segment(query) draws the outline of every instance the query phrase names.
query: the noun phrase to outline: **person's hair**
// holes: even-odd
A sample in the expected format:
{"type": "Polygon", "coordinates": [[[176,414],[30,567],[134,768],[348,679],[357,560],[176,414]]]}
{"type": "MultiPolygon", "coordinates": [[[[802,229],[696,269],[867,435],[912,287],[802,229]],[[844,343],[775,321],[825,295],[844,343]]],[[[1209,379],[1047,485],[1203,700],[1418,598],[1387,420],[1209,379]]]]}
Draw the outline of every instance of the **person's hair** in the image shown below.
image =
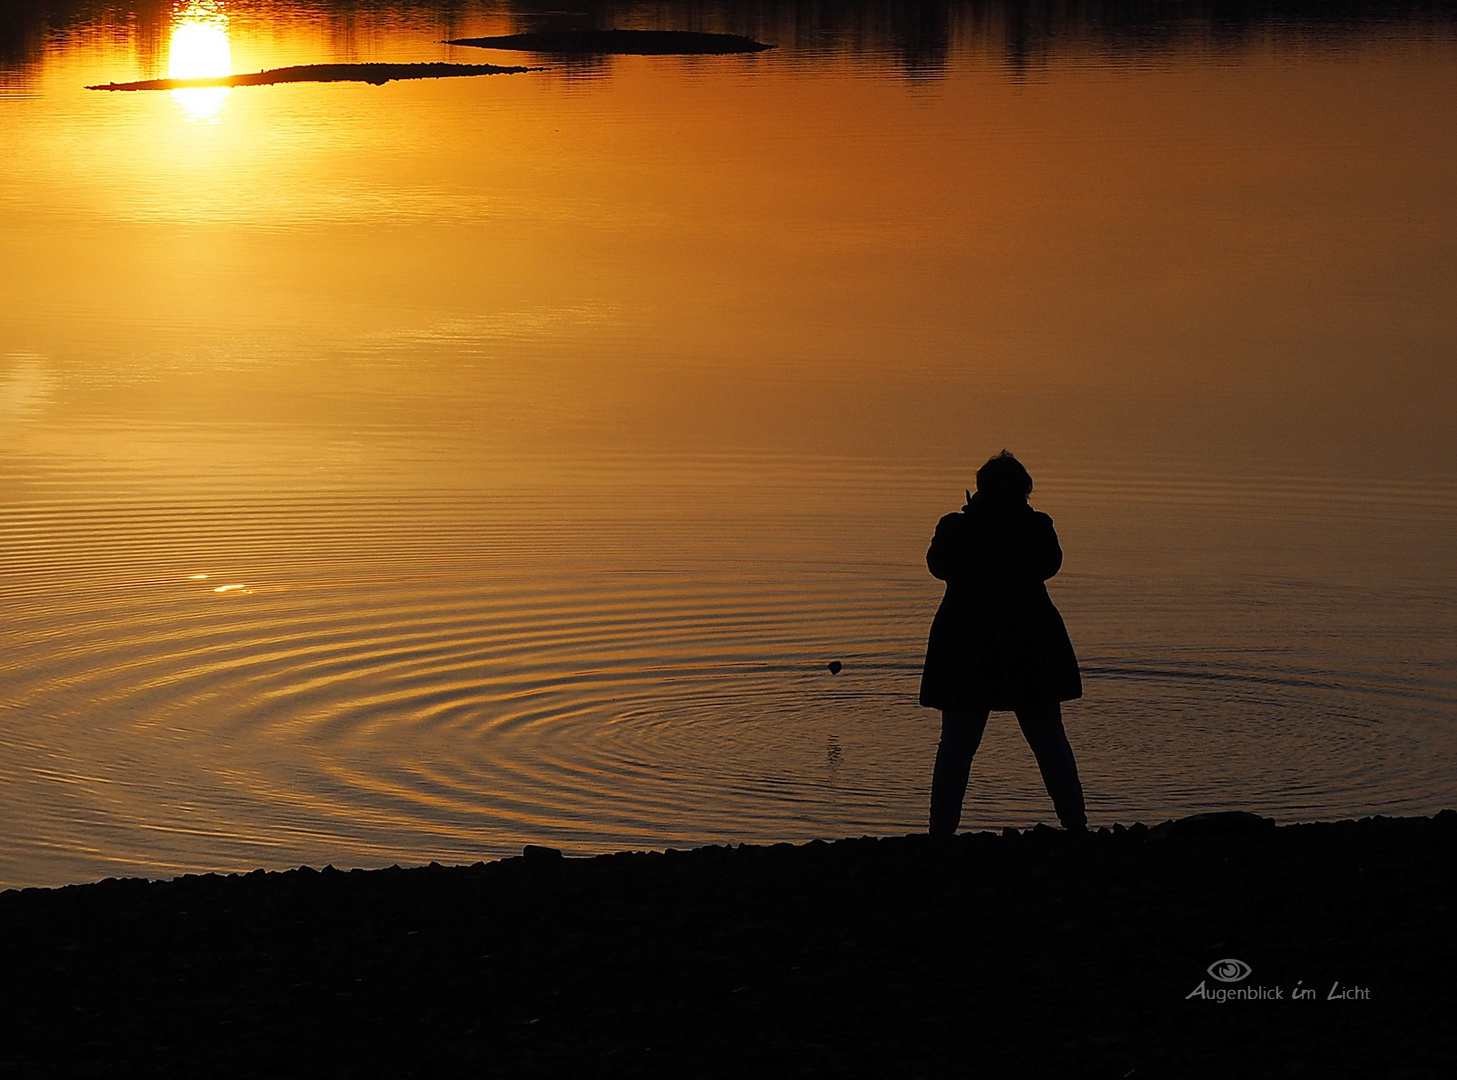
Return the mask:
{"type": "Polygon", "coordinates": [[[1026,501],[1033,489],[1032,478],[1023,465],[1008,451],[1004,449],[985,463],[976,473],[976,490],[988,498],[1026,501]]]}

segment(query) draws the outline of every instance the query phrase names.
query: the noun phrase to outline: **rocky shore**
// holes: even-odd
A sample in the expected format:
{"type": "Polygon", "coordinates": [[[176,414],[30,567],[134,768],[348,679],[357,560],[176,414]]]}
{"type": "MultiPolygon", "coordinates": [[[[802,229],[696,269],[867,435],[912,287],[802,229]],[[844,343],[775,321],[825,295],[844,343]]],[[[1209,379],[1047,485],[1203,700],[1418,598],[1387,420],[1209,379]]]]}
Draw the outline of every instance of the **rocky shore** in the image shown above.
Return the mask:
{"type": "Polygon", "coordinates": [[[0,1076],[167,1074],[179,1076],[626,1076],[1101,1077],[1447,1077],[1457,1052],[1451,1016],[1457,871],[1457,812],[1426,819],[1382,819],[1268,827],[1244,814],[1072,836],[1051,830],[965,835],[941,845],[921,836],[564,859],[547,850],[476,866],[191,876],[164,883],[130,880],[0,894],[0,1076]]]}

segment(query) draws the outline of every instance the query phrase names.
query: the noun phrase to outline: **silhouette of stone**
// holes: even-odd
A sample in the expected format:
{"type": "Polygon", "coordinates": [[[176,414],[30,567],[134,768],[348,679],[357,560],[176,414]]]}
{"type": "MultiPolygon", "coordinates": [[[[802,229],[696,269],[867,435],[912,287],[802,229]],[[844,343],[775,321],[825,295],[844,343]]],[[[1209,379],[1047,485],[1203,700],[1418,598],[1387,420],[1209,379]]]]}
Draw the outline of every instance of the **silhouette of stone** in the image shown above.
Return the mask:
{"type": "Polygon", "coordinates": [[[545,863],[557,861],[563,859],[563,853],[559,849],[543,846],[527,844],[523,850],[523,857],[529,863],[545,863]]]}
{"type": "Polygon", "coordinates": [[[709,55],[760,52],[776,47],[741,35],[682,31],[609,29],[603,30],[536,32],[486,37],[451,39],[444,43],[452,45],[564,55],[581,54],[612,55],[709,55]]]}
{"type": "Polygon", "coordinates": [[[1272,818],[1265,818],[1245,811],[1225,811],[1201,813],[1173,821],[1164,822],[1148,831],[1148,839],[1152,841],[1193,836],[1214,835],[1245,835],[1256,834],[1276,828],[1276,821],[1272,818]]]}
{"type": "Polygon", "coordinates": [[[844,668],[840,661],[836,660],[830,662],[827,666],[829,671],[833,674],[837,674],[844,668]]]}

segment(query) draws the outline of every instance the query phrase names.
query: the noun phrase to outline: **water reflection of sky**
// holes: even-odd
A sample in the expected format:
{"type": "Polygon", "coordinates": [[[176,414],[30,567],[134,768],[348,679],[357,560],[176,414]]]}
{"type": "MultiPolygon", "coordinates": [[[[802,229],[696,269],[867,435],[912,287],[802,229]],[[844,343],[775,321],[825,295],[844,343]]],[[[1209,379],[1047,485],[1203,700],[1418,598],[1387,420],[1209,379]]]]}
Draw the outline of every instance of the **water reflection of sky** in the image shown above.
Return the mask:
{"type": "MultiPolygon", "coordinates": [[[[49,38],[33,98],[0,109],[0,637],[1,885],[149,869],[471,858],[534,839],[576,848],[908,830],[919,823],[935,723],[914,707],[915,670],[937,589],[921,562],[935,517],[959,504],[975,460],[1006,445],[1027,458],[1068,555],[1054,588],[1087,669],[1089,696],[1068,710],[1100,822],[1238,805],[1287,818],[1431,810],[1451,787],[1457,644],[1454,567],[1457,105],[1452,36],[1393,24],[1325,48],[1311,32],[1216,36],[1196,16],[1140,46],[1129,23],[1012,26],[999,5],[914,5],[933,25],[917,37],[904,3],[700,8],[711,28],[749,32],[785,47],[753,58],[617,58],[590,85],[550,72],[467,80],[259,87],[215,99],[85,92],[87,82],[334,60],[457,60],[441,37],[534,28],[550,16],[487,6],[137,4],[134,19],[64,25],[49,38]]],[[[1048,809],[1015,728],[996,728],[978,765],[977,825],[1028,823],[1048,809]]]]}
{"type": "MultiPolygon", "coordinates": [[[[952,57],[969,49],[1001,59],[1016,78],[1031,77],[1056,58],[1080,53],[1139,64],[1194,45],[1230,53],[1274,38],[1340,47],[1383,32],[1450,32],[1454,21],[1450,5],[1415,5],[1396,0],[1356,0],[1340,4],[1291,4],[1282,0],[1246,0],[1233,4],[1202,0],[1178,0],[1157,4],[1131,4],[1114,0],[1028,4],[1015,0],[940,0],[910,4],[895,0],[863,0],[811,5],[783,0],[694,2],[655,0],[598,5],[579,0],[546,7],[534,3],[458,0],[130,0],[37,0],[33,3],[0,5],[0,87],[40,62],[46,49],[81,33],[127,41],[136,52],[145,78],[165,73],[174,32],[181,25],[226,27],[227,15],[256,25],[292,23],[324,30],[328,57],[339,62],[366,59],[383,37],[406,26],[430,29],[429,41],[472,34],[611,27],[695,29],[745,34],[780,46],[780,56],[810,61],[838,55],[891,66],[912,79],[942,78],[952,57]]],[[[560,75],[601,73],[614,66],[610,58],[560,60],[560,75]]],[[[218,37],[199,35],[186,43],[189,56],[216,55],[218,37]]]]}

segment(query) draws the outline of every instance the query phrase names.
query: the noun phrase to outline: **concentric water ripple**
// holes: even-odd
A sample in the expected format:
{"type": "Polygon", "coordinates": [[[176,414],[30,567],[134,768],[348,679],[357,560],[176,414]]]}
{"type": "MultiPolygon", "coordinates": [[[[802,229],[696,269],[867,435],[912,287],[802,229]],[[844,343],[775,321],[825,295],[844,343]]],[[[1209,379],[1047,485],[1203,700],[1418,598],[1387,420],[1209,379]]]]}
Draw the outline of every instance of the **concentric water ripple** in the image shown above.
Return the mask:
{"type": "MultiPolygon", "coordinates": [[[[939,591],[918,563],[939,492],[912,474],[882,477],[881,505],[925,500],[925,511],[844,515],[836,483],[864,492],[875,476],[832,477],[811,462],[770,498],[754,469],[718,484],[718,515],[671,513],[683,490],[660,480],[659,517],[634,520],[630,499],[556,527],[541,495],[350,490],[154,501],[118,496],[19,499],[4,518],[5,657],[0,677],[10,883],[308,862],[358,865],[488,858],[539,840],[577,851],[918,829],[937,723],[915,704],[921,646],[939,591]]],[[[1151,819],[1232,804],[1292,819],[1370,812],[1428,812],[1447,801],[1456,770],[1453,665],[1429,627],[1450,616],[1450,601],[1419,585],[1361,590],[1348,581],[1213,580],[1163,567],[1131,567],[1088,517],[1108,488],[1087,480],[1065,486],[1059,521],[1074,554],[1054,589],[1082,652],[1088,696],[1066,709],[1096,820],[1151,819]]],[[[966,812],[973,828],[1047,820],[1050,808],[1013,723],[990,726],[966,812]]],[[[1163,492],[1150,504],[1172,522],[1219,507],[1208,491],[1163,492]]]]}

